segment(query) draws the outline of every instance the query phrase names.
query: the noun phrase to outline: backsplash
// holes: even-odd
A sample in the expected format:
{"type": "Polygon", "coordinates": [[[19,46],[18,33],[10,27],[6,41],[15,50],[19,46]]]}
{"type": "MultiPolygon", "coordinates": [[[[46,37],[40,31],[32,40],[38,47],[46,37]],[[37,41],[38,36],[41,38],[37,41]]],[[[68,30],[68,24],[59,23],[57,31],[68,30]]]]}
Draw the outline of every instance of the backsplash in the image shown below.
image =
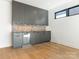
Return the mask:
{"type": "Polygon", "coordinates": [[[33,31],[46,31],[46,26],[41,26],[37,25],[33,26],[35,25],[13,25],[13,32],[21,32],[28,31],[26,32],[33,31]]]}

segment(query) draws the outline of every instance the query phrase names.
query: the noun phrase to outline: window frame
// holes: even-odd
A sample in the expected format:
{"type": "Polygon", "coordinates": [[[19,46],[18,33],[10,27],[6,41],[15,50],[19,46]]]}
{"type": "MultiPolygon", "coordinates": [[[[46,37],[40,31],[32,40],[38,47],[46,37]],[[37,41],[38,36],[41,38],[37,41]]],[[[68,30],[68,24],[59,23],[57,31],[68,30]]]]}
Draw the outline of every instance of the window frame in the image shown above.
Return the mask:
{"type": "Polygon", "coordinates": [[[57,19],[67,17],[75,15],[79,15],[79,13],[71,15],[70,16],[69,10],[74,8],[79,7],[79,5],[74,6],[69,8],[63,9],[65,10],[58,11],[54,13],[54,19],[57,19]],[[56,18],[56,14],[61,12],[65,11],[66,11],[66,16],[62,17],[56,18]]]}
{"type": "MultiPolygon", "coordinates": [[[[73,9],[77,7],[79,7],[79,5],[75,6],[68,8],[68,10],[73,9]]],[[[70,14],[69,12],[69,16],[78,15],[79,13],[77,14],[70,15],[70,14]]]]}
{"type": "Polygon", "coordinates": [[[67,11],[69,10],[65,9],[57,12],[55,12],[55,19],[57,19],[62,18],[68,16],[68,12],[67,11]],[[59,13],[63,12],[66,11],[66,16],[61,17],[57,18],[56,18],[56,14],[59,13]]]}

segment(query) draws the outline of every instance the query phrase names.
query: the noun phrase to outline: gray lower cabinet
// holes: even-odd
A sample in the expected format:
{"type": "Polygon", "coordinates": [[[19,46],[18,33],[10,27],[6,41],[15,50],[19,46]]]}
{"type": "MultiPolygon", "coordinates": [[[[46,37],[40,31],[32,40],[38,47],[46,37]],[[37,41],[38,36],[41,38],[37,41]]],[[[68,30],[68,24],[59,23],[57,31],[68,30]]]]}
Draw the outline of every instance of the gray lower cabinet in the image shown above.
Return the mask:
{"type": "Polygon", "coordinates": [[[51,32],[49,31],[43,31],[39,32],[31,32],[30,41],[31,44],[37,44],[45,42],[49,42],[51,39],[51,32]]]}
{"type": "Polygon", "coordinates": [[[22,40],[23,36],[22,38],[23,34],[18,32],[16,33],[12,33],[12,37],[13,41],[12,44],[13,42],[13,47],[16,48],[21,48],[22,46],[22,40]]]}
{"type": "Polygon", "coordinates": [[[20,48],[24,46],[25,45],[30,44],[30,33],[24,32],[13,32],[12,36],[13,42],[13,47],[16,48],[20,48]]]}
{"type": "Polygon", "coordinates": [[[20,48],[26,45],[27,46],[28,45],[37,44],[45,42],[49,42],[51,39],[51,32],[49,31],[42,31],[40,32],[14,32],[12,33],[13,45],[14,48],[20,48]]]}
{"type": "Polygon", "coordinates": [[[40,38],[41,40],[40,33],[36,32],[31,32],[30,42],[31,44],[35,44],[40,43],[40,38]]]}
{"type": "Polygon", "coordinates": [[[44,31],[43,35],[41,35],[43,38],[42,42],[49,42],[51,39],[51,32],[49,31],[45,32],[44,31]]]}

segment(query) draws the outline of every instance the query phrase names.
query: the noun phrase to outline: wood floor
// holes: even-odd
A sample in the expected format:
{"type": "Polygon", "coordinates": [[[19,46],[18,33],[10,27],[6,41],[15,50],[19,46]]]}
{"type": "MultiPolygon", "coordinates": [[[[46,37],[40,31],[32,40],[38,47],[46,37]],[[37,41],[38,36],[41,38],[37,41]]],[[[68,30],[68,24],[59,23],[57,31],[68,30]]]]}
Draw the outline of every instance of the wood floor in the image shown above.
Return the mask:
{"type": "Polygon", "coordinates": [[[0,59],[79,59],[79,50],[77,49],[70,48],[65,46],[54,43],[48,43],[50,42],[46,43],[35,45],[31,47],[27,48],[21,48],[17,49],[9,48],[4,48],[0,49],[0,59]]]}

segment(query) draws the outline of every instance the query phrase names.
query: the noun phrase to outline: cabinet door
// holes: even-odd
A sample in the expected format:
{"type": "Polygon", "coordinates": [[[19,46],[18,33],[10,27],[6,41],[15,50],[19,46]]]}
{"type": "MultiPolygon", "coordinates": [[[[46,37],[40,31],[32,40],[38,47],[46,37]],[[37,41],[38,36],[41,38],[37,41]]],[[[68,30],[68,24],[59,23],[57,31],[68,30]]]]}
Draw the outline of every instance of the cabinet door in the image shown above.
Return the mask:
{"type": "Polygon", "coordinates": [[[24,18],[25,24],[29,24],[38,25],[48,25],[48,11],[38,8],[32,6],[26,5],[25,4],[24,14],[25,12],[24,18]]]}
{"type": "Polygon", "coordinates": [[[35,18],[35,24],[38,25],[48,25],[48,11],[38,8],[36,8],[36,9],[35,13],[36,11],[35,18]]]}
{"type": "Polygon", "coordinates": [[[21,4],[23,3],[13,1],[12,4],[12,18],[13,24],[23,24],[24,14],[24,4],[21,4]]]}
{"type": "Polygon", "coordinates": [[[30,42],[31,44],[35,44],[40,43],[40,34],[37,32],[31,32],[30,38],[30,42]]]}
{"type": "Polygon", "coordinates": [[[46,31],[42,32],[44,31],[40,32],[31,32],[31,36],[30,34],[31,38],[30,40],[31,44],[36,44],[45,42],[49,42],[51,39],[51,33],[49,31],[45,32],[46,31]]]}
{"type": "Polygon", "coordinates": [[[21,48],[22,46],[22,41],[23,37],[22,39],[22,33],[13,33],[13,37],[12,35],[13,39],[13,47],[16,48],[21,48]]]}
{"type": "Polygon", "coordinates": [[[48,31],[42,31],[37,33],[38,37],[38,39],[36,39],[40,42],[38,43],[49,42],[51,38],[51,33],[48,31]],[[38,36],[38,34],[39,34],[39,35],[38,36]]]}
{"type": "Polygon", "coordinates": [[[41,34],[43,38],[42,42],[49,42],[51,39],[51,32],[49,31],[45,31],[47,32],[43,32],[43,34],[41,34]]]}
{"type": "Polygon", "coordinates": [[[34,11],[34,7],[28,6],[30,5],[25,5],[24,14],[24,24],[32,24],[33,25],[35,20],[35,16],[36,18],[34,11]]]}

